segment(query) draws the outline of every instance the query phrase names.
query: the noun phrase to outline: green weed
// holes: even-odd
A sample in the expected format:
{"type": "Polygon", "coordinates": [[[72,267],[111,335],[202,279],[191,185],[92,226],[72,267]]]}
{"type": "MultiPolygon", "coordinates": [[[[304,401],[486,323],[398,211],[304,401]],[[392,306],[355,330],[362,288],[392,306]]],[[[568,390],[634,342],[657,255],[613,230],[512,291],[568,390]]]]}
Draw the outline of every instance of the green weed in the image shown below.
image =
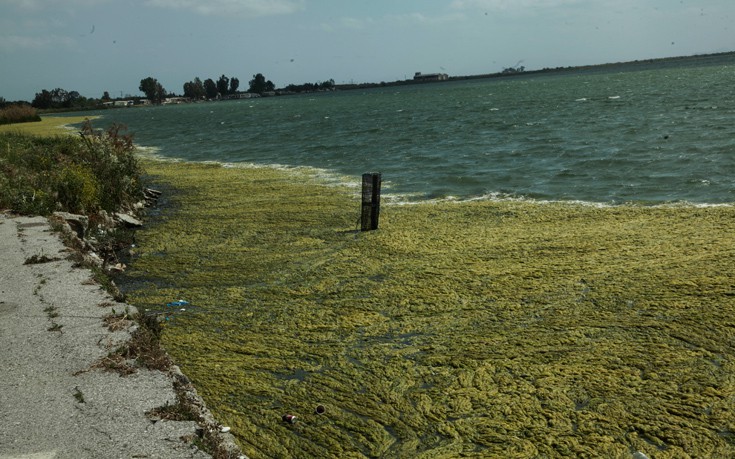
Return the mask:
{"type": "Polygon", "coordinates": [[[78,403],[84,403],[86,402],[83,394],[79,388],[80,387],[75,387],[75,390],[73,395],[75,399],[76,399],[78,403]]]}
{"type": "Polygon", "coordinates": [[[111,212],[130,207],[143,198],[139,166],[131,136],[125,133],[122,126],[114,125],[104,132],[98,134],[87,122],[80,137],[66,136],[40,137],[14,132],[0,132],[0,165],[0,208],[6,208],[22,214],[37,215],[48,215],[56,210],[89,214],[101,209],[111,212]]]}

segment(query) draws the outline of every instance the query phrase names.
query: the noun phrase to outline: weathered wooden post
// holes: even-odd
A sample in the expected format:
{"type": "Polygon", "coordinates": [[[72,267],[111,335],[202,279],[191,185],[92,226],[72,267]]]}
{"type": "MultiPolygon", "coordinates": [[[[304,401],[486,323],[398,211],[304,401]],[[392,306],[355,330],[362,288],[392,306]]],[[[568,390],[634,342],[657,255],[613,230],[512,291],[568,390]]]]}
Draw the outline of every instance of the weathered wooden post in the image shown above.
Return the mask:
{"type": "Polygon", "coordinates": [[[380,197],[381,177],[381,173],[367,173],[362,175],[362,196],[361,229],[363,231],[375,230],[378,228],[380,204],[380,197]]]}

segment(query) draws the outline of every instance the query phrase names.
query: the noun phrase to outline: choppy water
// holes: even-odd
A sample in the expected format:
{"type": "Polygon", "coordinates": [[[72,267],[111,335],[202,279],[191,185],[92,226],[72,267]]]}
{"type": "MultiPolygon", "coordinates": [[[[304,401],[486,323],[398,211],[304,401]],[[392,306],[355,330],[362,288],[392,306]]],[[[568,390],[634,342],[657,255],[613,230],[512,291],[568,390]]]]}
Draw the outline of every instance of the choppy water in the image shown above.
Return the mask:
{"type": "Polygon", "coordinates": [[[348,91],[335,93],[107,111],[102,116],[127,124],[140,145],[154,147],[163,156],[198,161],[214,161],[315,167],[357,181],[363,172],[382,172],[386,194],[412,200],[454,197],[460,199],[502,196],[557,200],[576,200],[611,203],[687,201],[697,203],[735,202],[735,62],[731,56],[712,65],[652,68],[636,71],[580,72],[348,91]]]}

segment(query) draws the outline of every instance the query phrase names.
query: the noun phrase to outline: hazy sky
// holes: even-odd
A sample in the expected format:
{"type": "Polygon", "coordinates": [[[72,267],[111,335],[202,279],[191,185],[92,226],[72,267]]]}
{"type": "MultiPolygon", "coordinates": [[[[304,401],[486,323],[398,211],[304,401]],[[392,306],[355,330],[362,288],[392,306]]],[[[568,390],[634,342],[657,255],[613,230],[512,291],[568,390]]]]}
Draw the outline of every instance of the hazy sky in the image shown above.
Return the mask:
{"type": "Polygon", "coordinates": [[[416,71],[465,75],[497,72],[509,66],[524,65],[527,69],[601,63],[735,50],[735,0],[0,0],[0,96],[8,100],[32,100],[37,92],[58,87],[90,97],[99,97],[107,90],[112,96],[137,95],[140,80],[152,75],[169,91],[183,93],[183,84],[195,77],[216,79],[221,75],[239,78],[242,90],[255,73],[262,73],[277,86],[334,79],[336,83],[392,81],[412,77],[416,71]]]}

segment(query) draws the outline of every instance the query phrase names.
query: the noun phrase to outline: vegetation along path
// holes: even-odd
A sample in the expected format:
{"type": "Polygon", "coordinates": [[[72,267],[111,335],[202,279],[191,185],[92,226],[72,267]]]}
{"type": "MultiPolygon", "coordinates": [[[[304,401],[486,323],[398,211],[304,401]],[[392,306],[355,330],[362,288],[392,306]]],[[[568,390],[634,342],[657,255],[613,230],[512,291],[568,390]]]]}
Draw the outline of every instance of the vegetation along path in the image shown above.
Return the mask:
{"type": "Polygon", "coordinates": [[[355,232],[360,203],[353,191],[325,184],[307,173],[149,161],[144,165],[156,182],[179,188],[159,223],[140,232],[133,269],[127,275],[137,288],[128,297],[138,308],[161,309],[168,317],[162,340],[219,420],[231,428],[248,457],[642,457],[732,457],[735,451],[735,210],[732,206],[601,206],[517,201],[383,205],[379,231],[355,232]],[[160,308],[173,299],[186,299],[187,308],[160,308]],[[295,424],[283,422],[284,413],[298,416],[295,424]]]}
{"type": "Polygon", "coordinates": [[[209,414],[186,377],[181,374],[158,344],[155,324],[129,304],[122,303],[109,282],[104,272],[116,261],[114,248],[125,240],[127,232],[108,215],[137,207],[144,194],[138,179],[139,170],[133,145],[113,127],[105,134],[82,137],[66,135],[58,126],[79,118],[47,118],[41,122],[0,126],[0,319],[0,367],[4,372],[0,385],[0,459],[32,458],[47,459],[117,457],[199,458],[243,457],[231,442],[229,434],[209,414]]]}

